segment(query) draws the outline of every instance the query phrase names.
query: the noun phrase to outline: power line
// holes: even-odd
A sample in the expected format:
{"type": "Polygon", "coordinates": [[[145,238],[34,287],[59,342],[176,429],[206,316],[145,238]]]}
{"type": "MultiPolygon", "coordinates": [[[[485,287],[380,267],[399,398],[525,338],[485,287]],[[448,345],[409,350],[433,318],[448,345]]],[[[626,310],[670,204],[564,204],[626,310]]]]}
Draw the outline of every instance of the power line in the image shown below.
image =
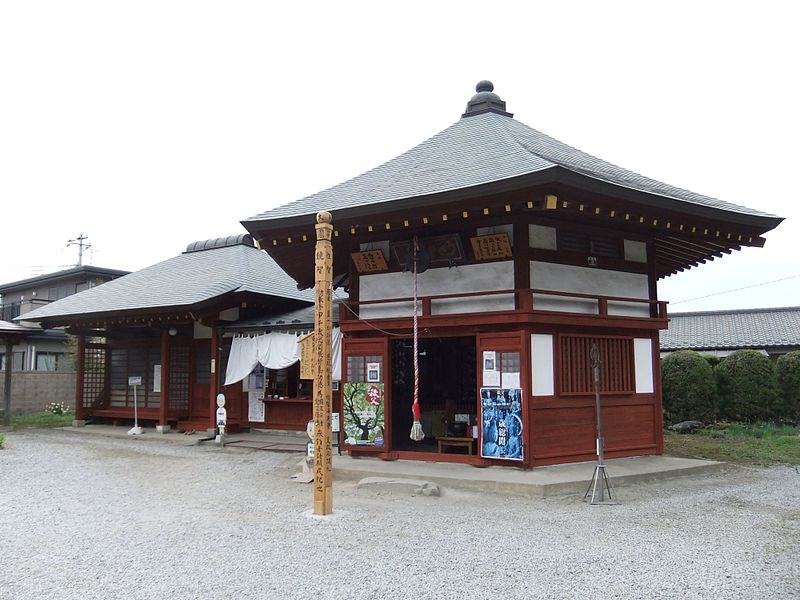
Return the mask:
{"type": "Polygon", "coordinates": [[[674,305],[678,304],[711,297],[725,294],[766,285],[800,277],[800,273],[796,274],[774,280],[768,281],[732,289],[714,293],[698,297],[672,302],[670,302],[670,305],[674,305]]]}

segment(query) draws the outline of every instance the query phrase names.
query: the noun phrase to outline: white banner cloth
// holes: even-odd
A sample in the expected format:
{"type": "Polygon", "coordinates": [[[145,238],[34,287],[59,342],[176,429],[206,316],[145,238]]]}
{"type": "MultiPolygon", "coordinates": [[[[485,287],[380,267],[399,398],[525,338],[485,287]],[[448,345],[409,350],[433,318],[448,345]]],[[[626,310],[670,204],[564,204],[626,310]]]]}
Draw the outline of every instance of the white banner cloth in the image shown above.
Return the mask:
{"type": "MultiPolygon", "coordinates": [[[[235,336],[233,340],[226,371],[225,385],[230,385],[242,380],[250,374],[257,364],[261,364],[264,368],[277,370],[286,368],[296,363],[300,357],[299,338],[297,334],[273,332],[254,336],[249,335],[235,336]]],[[[334,328],[332,332],[332,380],[341,381],[341,344],[342,336],[340,328],[334,328]]]]}

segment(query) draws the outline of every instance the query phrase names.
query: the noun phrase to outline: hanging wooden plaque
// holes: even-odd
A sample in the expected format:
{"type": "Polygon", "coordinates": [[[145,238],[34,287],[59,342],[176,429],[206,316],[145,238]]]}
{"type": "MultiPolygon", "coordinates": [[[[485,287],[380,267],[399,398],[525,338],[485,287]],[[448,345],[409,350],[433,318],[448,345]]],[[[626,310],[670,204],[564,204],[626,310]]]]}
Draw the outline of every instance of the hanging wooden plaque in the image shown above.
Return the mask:
{"type": "Polygon", "coordinates": [[[370,251],[356,252],[351,254],[355,267],[359,273],[367,273],[384,271],[388,270],[388,266],[382,250],[368,250],[370,251]]]}
{"type": "Polygon", "coordinates": [[[473,237],[470,238],[471,243],[474,255],[477,260],[488,260],[512,257],[512,248],[507,233],[500,233],[473,237]]]}
{"type": "Polygon", "coordinates": [[[314,331],[297,340],[300,347],[300,379],[307,380],[313,380],[315,377],[316,364],[314,348],[314,331]]]}

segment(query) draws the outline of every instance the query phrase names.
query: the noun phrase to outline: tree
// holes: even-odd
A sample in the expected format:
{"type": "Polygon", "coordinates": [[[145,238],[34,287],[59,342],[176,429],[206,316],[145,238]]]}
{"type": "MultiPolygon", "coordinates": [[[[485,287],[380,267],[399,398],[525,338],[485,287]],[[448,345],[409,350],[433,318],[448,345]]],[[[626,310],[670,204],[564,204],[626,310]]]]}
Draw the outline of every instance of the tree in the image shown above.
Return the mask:
{"type": "Polygon", "coordinates": [[[669,354],[662,362],[662,377],[664,418],[667,423],[674,423],[687,420],[712,421],[717,416],[717,402],[716,385],[713,370],[709,363],[703,356],[692,350],[681,350],[669,354]]]}
{"type": "Polygon", "coordinates": [[[720,411],[725,418],[738,421],[751,421],[766,420],[773,417],[778,397],[773,364],[768,357],[755,350],[737,350],[722,361],[715,370],[720,398],[720,411]]]}
{"type": "Polygon", "coordinates": [[[781,399],[779,416],[794,421],[800,420],[800,351],[793,351],[781,356],[778,360],[775,369],[777,382],[781,395],[781,399]]]}

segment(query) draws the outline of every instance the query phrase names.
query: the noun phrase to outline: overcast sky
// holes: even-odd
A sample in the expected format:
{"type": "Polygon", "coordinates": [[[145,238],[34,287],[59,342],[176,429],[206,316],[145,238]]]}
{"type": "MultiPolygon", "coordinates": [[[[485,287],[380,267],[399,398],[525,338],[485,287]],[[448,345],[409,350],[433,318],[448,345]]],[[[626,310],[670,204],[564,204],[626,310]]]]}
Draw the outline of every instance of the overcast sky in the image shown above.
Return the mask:
{"type": "Polygon", "coordinates": [[[490,79],[515,118],[571,145],[626,168],[693,191],[786,217],[786,221],[767,236],[765,249],[749,249],[660,281],[659,294],[677,311],[800,305],[800,205],[797,186],[800,95],[796,78],[800,44],[792,2],[521,2],[393,2],[296,2],[108,1],[6,2],[0,4],[0,280],[5,283],[75,264],[78,250],[66,242],[86,233],[93,246],[84,263],[133,271],[179,254],[192,241],[244,232],[239,220],[338,183],[398,155],[458,120],[479,79],[490,79]]]}

